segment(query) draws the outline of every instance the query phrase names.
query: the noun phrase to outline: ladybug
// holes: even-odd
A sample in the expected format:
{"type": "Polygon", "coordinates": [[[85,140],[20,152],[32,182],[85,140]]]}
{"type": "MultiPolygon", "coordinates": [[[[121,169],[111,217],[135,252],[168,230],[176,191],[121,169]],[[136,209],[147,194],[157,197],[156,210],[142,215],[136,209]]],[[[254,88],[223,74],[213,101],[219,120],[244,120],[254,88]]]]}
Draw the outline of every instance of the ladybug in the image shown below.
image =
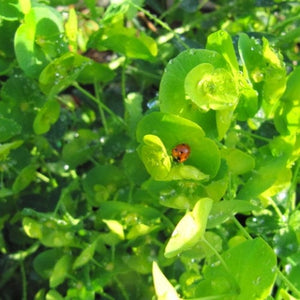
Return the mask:
{"type": "Polygon", "coordinates": [[[184,143],[180,144],[179,144],[172,149],[172,154],[174,161],[181,163],[185,161],[189,158],[191,150],[190,151],[190,146],[184,143]]]}

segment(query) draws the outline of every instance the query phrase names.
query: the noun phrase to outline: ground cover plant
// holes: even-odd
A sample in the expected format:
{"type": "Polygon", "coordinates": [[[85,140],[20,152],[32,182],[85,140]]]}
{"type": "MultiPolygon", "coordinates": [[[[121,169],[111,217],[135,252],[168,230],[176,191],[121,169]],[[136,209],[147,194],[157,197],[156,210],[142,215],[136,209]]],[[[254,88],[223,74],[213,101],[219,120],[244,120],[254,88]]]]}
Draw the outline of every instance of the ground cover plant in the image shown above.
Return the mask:
{"type": "Polygon", "coordinates": [[[300,72],[300,3],[296,1],[267,0],[197,1],[162,1],[126,0],[122,1],[22,0],[0,0],[0,270],[0,299],[84,299],[175,299],[282,299],[287,300],[300,299],[300,227],[299,192],[300,72]]]}

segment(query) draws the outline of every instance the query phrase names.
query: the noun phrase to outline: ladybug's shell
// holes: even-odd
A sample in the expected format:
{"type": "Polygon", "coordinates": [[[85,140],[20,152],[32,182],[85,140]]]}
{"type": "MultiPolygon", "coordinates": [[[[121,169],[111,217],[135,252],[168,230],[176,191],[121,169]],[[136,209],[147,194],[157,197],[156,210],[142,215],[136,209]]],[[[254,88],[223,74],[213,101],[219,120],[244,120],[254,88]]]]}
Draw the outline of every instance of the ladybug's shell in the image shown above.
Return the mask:
{"type": "Polygon", "coordinates": [[[189,158],[191,150],[190,149],[189,145],[183,143],[176,146],[172,149],[172,155],[174,160],[181,163],[185,161],[189,158]]]}

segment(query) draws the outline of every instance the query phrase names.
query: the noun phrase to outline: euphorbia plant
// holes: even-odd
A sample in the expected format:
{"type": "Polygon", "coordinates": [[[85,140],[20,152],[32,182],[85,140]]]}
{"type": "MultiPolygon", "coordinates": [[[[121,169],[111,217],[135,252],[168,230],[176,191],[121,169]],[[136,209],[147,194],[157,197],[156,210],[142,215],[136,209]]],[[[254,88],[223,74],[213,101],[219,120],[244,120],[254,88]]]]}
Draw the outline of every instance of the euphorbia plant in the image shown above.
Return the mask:
{"type": "MultiPolygon", "coordinates": [[[[160,112],[152,112],[140,121],[137,128],[137,139],[141,144],[138,149],[140,157],[151,177],[144,185],[149,192],[159,197],[161,205],[177,209],[187,209],[186,213],[178,223],[165,249],[165,257],[172,257],[177,255],[186,267],[190,267],[186,259],[205,259],[197,278],[197,283],[182,288],[183,295],[194,298],[213,296],[217,299],[265,299],[271,292],[277,275],[276,257],[270,244],[255,235],[253,239],[233,216],[238,213],[253,213],[260,216],[268,204],[275,205],[271,197],[288,187],[287,177],[295,160],[290,156],[297,150],[297,138],[294,132],[285,136],[269,136],[260,148],[251,143],[261,139],[255,132],[263,121],[275,122],[280,131],[279,122],[286,122],[286,116],[275,114],[276,110],[282,111],[280,99],[286,99],[295,77],[292,73],[286,90],[286,71],[281,55],[272,48],[267,40],[257,41],[241,33],[238,43],[239,64],[230,35],[224,31],[218,31],[208,36],[206,49],[190,49],[183,52],[169,62],[162,77],[159,93],[160,112]],[[182,164],[172,157],[172,148],[181,143],[189,145],[190,155],[182,164]],[[231,234],[220,244],[218,230],[226,220],[223,229],[233,221],[242,231],[231,234]],[[206,225],[208,230],[204,233],[206,225]],[[259,259],[261,264],[256,264],[259,259]]],[[[166,288],[156,286],[157,295],[173,295],[174,291],[170,286],[166,288]]],[[[153,276],[160,276],[154,265],[153,276]]]]}

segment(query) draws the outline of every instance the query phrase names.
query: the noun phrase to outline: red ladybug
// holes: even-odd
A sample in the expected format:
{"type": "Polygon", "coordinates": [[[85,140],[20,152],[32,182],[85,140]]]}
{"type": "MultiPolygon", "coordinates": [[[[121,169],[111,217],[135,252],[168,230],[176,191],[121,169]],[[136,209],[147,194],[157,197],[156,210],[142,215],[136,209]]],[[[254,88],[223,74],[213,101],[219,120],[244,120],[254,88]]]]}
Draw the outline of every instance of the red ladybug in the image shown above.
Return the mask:
{"type": "Polygon", "coordinates": [[[172,149],[172,155],[174,160],[180,163],[181,163],[187,160],[189,157],[191,150],[190,151],[190,146],[186,144],[183,143],[176,146],[172,149]]]}

